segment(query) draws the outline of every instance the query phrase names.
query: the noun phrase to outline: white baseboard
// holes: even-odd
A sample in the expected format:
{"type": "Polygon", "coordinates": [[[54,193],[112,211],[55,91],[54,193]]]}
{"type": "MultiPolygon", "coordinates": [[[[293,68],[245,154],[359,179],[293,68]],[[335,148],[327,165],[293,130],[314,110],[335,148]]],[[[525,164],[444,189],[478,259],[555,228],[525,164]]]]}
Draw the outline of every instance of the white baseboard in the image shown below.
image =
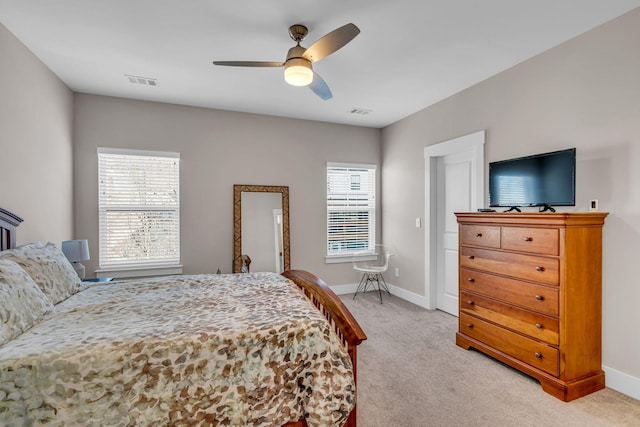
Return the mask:
{"type": "Polygon", "coordinates": [[[425,297],[406,290],[402,288],[396,286],[392,284],[388,284],[391,293],[396,296],[426,309],[428,308],[427,301],[425,297]]]}
{"type": "Polygon", "coordinates": [[[348,294],[355,293],[358,285],[357,283],[353,283],[355,284],[333,285],[329,287],[338,295],[343,295],[348,294]]]}
{"type": "Polygon", "coordinates": [[[603,369],[605,372],[605,382],[607,387],[636,399],[640,400],[640,378],[634,377],[625,373],[603,365],[603,369]]]}
{"type": "MultiPolygon", "coordinates": [[[[605,381],[607,387],[636,399],[640,400],[640,378],[634,377],[625,373],[609,367],[603,366],[605,373],[605,381]]],[[[389,290],[393,295],[427,309],[427,302],[425,297],[416,294],[388,283],[389,290]]],[[[337,295],[351,294],[355,293],[358,285],[357,283],[350,284],[331,286],[331,288],[337,295]]]]}
{"type": "MultiPolygon", "coordinates": [[[[425,297],[418,295],[414,293],[398,287],[390,283],[387,283],[389,289],[391,294],[424,308],[427,308],[427,302],[425,297]]],[[[330,286],[333,291],[338,295],[350,294],[355,293],[358,286],[357,282],[352,284],[338,285],[330,286]]]]}

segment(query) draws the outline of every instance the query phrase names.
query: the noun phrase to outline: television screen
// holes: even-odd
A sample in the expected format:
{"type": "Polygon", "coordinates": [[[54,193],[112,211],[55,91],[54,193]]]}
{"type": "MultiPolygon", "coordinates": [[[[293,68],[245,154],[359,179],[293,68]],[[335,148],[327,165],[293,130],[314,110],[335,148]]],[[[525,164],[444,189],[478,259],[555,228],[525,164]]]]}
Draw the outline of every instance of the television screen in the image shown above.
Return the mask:
{"type": "Polygon", "coordinates": [[[575,206],[575,188],[576,148],[564,150],[508,160],[493,162],[489,164],[489,207],[548,206],[575,206]]]}

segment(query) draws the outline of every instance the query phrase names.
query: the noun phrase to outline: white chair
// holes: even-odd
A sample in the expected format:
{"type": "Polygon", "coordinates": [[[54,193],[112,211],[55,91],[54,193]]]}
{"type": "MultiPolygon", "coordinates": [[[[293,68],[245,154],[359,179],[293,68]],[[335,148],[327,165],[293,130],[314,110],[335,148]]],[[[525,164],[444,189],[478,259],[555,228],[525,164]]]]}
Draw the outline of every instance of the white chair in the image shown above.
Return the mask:
{"type": "Polygon", "coordinates": [[[383,275],[387,271],[389,263],[389,259],[393,254],[389,251],[385,249],[384,245],[375,245],[374,251],[363,251],[355,254],[353,260],[353,269],[362,273],[362,277],[353,298],[355,299],[358,293],[367,292],[370,287],[377,288],[381,305],[382,303],[382,289],[391,295],[383,275]]]}

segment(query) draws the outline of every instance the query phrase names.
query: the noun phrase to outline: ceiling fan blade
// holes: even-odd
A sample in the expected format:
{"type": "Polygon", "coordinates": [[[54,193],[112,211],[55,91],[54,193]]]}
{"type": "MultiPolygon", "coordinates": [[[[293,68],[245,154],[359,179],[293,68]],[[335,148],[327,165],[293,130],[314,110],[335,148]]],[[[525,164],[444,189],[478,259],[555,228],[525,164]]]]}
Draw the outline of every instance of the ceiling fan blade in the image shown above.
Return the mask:
{"type": "Polygon", "coordinates": [[[308,87],[318,96],[324,100],[332,99],[332,93],[325,81],[314,71],[314,77],[312,83],[308,87]]]}
{"type": "Polygon", "coordinates": [[[304,52],[303,57],[312,62],[318,61],[337,51],[348,43],[360,33],[359,29],[354,23],[349,23],[327,34],[318,40],[313,44],[304,52]]]}
{"type": "Polygon", "coordinates": [[[213,65],[231,66],[248,67],[280,67],[284,66],[284,62],[276,62],[254,61],[213,61],[213,65]]]}

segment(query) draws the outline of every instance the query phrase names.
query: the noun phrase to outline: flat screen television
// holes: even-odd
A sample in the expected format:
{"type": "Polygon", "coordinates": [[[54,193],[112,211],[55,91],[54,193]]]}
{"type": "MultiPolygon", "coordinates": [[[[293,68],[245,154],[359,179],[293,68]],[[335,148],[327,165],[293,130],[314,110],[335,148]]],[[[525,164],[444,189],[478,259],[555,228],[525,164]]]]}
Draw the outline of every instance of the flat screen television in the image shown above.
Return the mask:
{"type": "Polygon", "coordinates": [[[575,206],[576,148],[494,162],[489,163],[489,206],[514,208],[526,206],[542,206],[541,210],[553,210],[550,206],[575,206]]]}

